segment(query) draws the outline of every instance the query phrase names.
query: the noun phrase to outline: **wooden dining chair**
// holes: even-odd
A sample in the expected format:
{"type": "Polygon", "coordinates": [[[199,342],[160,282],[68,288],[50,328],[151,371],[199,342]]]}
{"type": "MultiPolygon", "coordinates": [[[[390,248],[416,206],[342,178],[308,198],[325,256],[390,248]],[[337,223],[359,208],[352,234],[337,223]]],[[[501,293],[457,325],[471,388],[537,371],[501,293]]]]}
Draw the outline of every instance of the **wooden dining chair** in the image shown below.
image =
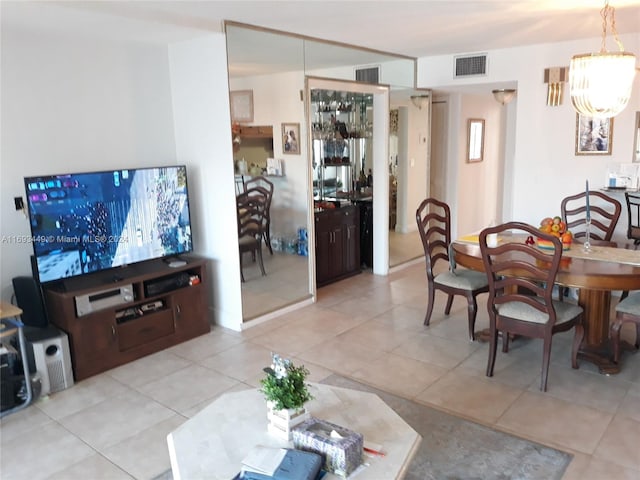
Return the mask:
{"type": "MultiPolygon", "coordinates": [[[[589,197],[591,221],[590,232],[590,245],[596,245],[617,247],[616,242],[612,238],[620,216],[622,207],[620,202],[601,192],[589,190],[589,197]]],[[[573,239],[580,243],[584,242],[586,235],[586,191],[566,197],[561,202],[561,217],[573,235],[573,239]]],[[[569,287],[559,287],[559,299],[562,300],[569,292],[569,287]]]]}
{"type": "Polygon", "coordinates": [[[243,254],[251,251],[254,261],[257,258],[262,275],[266,275],[263,262],[262,249],[263,234],[265,223],[264,217],[266,208],[268,193],[263,187],[253,187],[236,196],[237,218],[239,250],[240,254],[240,269],[242,282],[245,281],[243,270],[243,254]]]}
{"type": "Polygon", "coordinates": [[[584,337],[583,318],[583,309],[578,305],[553,300],[552,289],[545,286],[554,284],[562,256],[562,243],[558,238],[540,231],[537,227],[519,222],[511,222],[482,230],[479,236],[479,242],[482,260],[489,280],[489,296],[487,304],[490,323],[490,347],[486,375],[493,376],[497,350],[498,332],[502,332],[503,344],[503,352],[508,352],[510,334],[543,339],[544,343],[540,390],[546,391],[552,341],[552,336],[556,333],[567,331],[575,327],[571,358],[572,368],[578,368],[577,357],[578,349],[584,337]],[[552,243],[553,249],[550,254],[540,249],[534,244],[511,242],[500,243],[496,246],[489,246],[486,239],[489,234],[502,234],[508,232],[541,238],[552,243]]]}
{"type": "Polygon", "coordinates": [[[464,296],[467,300],[469,339],[475,341],[475,322],[477,314],[477,302],[476,298],[479,294],[488,292],[488,282],[487,277],[484,273],[465,269],[455,268],[454,259],[450,257],[449,247],[451,242],[451,217],[449,205],[434,198],[427,198],[421,202],[416,212],[416,220],[425,255],[428,292],[428,299],[427,310],[424,321],[424,325],[429,325],[434,306],[435,296],[435,291],[440,290],[448,296],[444,314],[449,315],[455,294],[464,296]],[[449,270],[435,275],[434,270],[439,261],[448,265],[449,270]]]}
{"type": "Polygon", "coordinates": [[[640,193],[625,192],[625,197],[628,216],[627,238],[634,241],[634,245],[636,246],[640,245],[640,193]]]}
{"type": "Polygon", "coordinates": [[[634,346],[637,350],[640,346],[640,292],[633,292],[618,303],[615,308],[616,316],[610,327],[610,335],[613,345],[613,359],[615,363],[619,363],[620,355],[620,331],[623,324],[628,322],[635,323],[636,327],[636,338],[634,346]]]}
{"type": "MultiPolygon", "coordinates": [[[[619,201],[599,191],[589,191],[589,197],[591,221],[590,234],[591,243],[604,245],[615,246],[615,242],[612,242],[612,237],[620,216],[622,207],[619,201]]],[[[586,236],[586,192],[583,191],[577,194],[566,197],[561,201],[561,216],[563,221],[567,224],[567,228],[572,232],[574,239],[584,239],[586,236]]]]}
{"type": "Polygon", "coordinates": [[[264,216],[264,220],[265,224],[263,230],[263,237],[270,254],[273,254],[270,235],[270,207],[271,207],[274,190],[274,183],[262,176],[256,176],[244,182],[244,189],[246,191],[254,187],[259,187],[264,188],[267,193],[267,198],[264,216]]]}

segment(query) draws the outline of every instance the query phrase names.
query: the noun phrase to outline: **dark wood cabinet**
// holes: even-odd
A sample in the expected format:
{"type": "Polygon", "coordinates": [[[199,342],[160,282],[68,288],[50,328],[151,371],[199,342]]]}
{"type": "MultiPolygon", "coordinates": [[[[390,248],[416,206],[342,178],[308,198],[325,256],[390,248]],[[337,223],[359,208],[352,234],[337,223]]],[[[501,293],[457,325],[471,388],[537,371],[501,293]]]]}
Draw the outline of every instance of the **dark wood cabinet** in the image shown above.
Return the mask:
{"type": "Polygon", "coordinates": [[[359,209],[355,206],[347,206],[340,208],[323,210],[315,213],[316,257],[316,280],[318,287],[355,274],[360,273],[359,209]]]}
{"type": "Polygon", "coordinates": [[[98,282],[86,282],[91,286],[64,289],[56,285],[43,288],[49,320],[68,334],[75,380],[80,380],[211,331],[207,309],[205,260],[192,258],[185,265],[174,268],[161,261],[125,268],[118,276],[120,280],[106,285],[98,282]],[[133,298],[125,302],[114,301],[112,306],[96,307],[95,311],[79,316],[76,311],[76,299],[88,295],[95,298],[104,297],[103,291],[107,289],[111,293],[128,286],[132,286],[133,298]]]}

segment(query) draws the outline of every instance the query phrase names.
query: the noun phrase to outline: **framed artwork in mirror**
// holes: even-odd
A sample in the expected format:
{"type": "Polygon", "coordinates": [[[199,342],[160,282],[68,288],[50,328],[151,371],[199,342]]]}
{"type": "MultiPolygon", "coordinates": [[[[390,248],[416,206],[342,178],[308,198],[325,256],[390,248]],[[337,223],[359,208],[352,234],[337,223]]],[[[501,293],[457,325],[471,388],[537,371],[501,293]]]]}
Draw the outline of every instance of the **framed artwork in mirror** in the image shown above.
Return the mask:
{"type": "Polygon", "coordinates": [[[484,133],[485,119],[476,119],[470,118],[467,123],[467,163],[481,162],[483,160],[484,138],[484,133]]]}
{"type": "Polygon", "coordinates": [[[586,116],[576,113],[575,151],[575,155],[611,155],[612,151],[613,131],[613,118],[599,118],[586,116]]]}
{"type": "Polygon", "coordinates": [[[254,115],[253,106],[253,94],[252,90],[240,90],[238,91],[231,91],[230,96],[231,116],[232,122],[245,123],[253,122],[254,115]]]}
{"type": "Polygon", "coordinates": [[[283,150],[283,154],[300,154],[299,138],[300,130],[300,123],[283,123],[282,126],[283,150]]]}

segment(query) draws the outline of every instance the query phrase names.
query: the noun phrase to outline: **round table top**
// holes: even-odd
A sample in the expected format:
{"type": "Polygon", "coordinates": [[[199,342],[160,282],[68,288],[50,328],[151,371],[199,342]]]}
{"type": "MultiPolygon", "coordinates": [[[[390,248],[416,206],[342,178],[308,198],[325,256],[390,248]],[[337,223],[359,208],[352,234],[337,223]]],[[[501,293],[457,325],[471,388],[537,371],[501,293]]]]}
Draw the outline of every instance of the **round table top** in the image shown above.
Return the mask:
{"type": "MultiPolygon", "coordinates": [[[[572,257],[570,251],[564,253],[556,279],[556,283],[564,286],[581,288],[593,290],[640,290],[640,250],[636,251],[638,259],[637,264],[624,263],[615,259],[615,255],[607,257],[606,253],[625,249],[617,249],[607,250],[612,247],[597,247],[600,252],[605,254],[595,255],[593,259],[580,255],[580,257],[572,257]]],[[[454,241],[452,247],[455,252],[455,260],[457,264],[473,270],[484,271],[479,244],[472,242],[454,241]]],[[[523,243],[527,236],[513,235],[506,241],[519,241],[523,243]]],[[[581,248],[574,244],[572,248],[581,248]]]]}

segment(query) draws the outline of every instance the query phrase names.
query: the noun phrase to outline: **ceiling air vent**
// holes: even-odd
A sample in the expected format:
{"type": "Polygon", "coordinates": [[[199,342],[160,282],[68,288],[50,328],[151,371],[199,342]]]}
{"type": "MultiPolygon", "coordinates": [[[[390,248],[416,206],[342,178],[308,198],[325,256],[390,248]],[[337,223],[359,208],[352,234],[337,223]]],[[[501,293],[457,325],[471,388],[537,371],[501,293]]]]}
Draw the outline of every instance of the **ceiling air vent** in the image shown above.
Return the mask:
{"type": "Polygon", "coordinates": [[[360,82],[374,84],[379,84],[379,68],[377,65],[376,67],[358,68],[355,69],[355,78],[357,82],[360,82]]]}
{"type": "Polygon", "coordinates": [[[455,65],[454,78],[473,76],[486,75],[487,73],[487,54],[476,54],[474,55],[459,56],[455,57],[455,65]]]}

